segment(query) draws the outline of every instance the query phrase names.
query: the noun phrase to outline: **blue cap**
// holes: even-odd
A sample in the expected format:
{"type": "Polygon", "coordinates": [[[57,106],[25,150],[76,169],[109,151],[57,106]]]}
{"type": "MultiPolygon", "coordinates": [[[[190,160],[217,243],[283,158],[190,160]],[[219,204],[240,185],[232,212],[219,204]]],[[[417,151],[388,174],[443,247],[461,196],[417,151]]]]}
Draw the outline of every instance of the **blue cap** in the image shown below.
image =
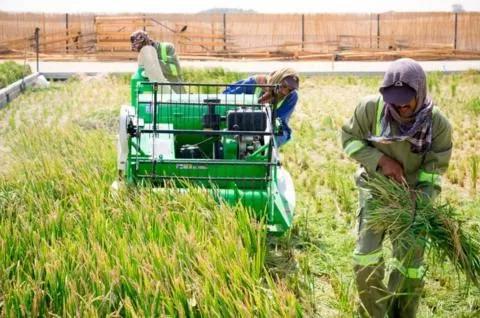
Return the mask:
{"type": "Polygon", "coordinates": [[[297,76],[293,75],[285,77],[282,81],[285,82],[286,85],[293,90],[298,89],[299,85],[299,79],[297,76]]]}
{"type": "Polygon", "coordinates": [[[396,81],[392,86],[384,87],[380,88],[380,92],[383,96],[383,100],[387,103],[400,106],[408,104],[416,95],[416,91],[408,85],[400,81],[396,81]]]}

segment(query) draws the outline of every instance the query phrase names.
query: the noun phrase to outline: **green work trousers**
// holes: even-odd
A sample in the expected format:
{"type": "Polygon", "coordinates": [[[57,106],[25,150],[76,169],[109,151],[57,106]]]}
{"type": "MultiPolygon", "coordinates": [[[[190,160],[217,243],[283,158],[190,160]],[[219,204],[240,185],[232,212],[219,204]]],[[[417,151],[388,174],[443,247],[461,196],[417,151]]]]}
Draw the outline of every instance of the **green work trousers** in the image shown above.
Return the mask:
{"type": "Polygon", "coordinates": [[[392,262],[387,262],[390,272],[387,287],[384,283],[385,265],[382,249],[383,242],[386,235],[390,235],[391,238],[403,234],[389,233],[385,231],[375,231],[369,228],[368,219],[368,205],[370,193],[367,189],[359,187],[359,200],[360,206],[358,216],[358,236],[354,253],[354,267],[356,283],[360,299],[359,312],[362,317],[382,318],[387,317],[415,317],[423,287],[423,277],[425,271],[423,265],[424,243],[416,239],[400,243],[396,240],[392,240],[392,262]]]}

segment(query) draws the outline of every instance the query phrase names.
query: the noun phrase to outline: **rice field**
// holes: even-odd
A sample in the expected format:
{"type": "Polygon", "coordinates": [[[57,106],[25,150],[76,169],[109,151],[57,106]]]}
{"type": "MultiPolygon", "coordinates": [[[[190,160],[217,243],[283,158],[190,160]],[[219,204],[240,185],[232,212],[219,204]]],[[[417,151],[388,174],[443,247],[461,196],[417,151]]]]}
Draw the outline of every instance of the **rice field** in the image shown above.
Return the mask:
{"type": "MultiPolygon", "coordinates": [[[[33,316],[95,316],[251,317],[351,317],[355,314],[356,296],[351,259],[355,238],[355,223],[357,200],[353,177],[356,166],[341,150],[338,129],[351,114],[360,97],[377,92],[381,77],[326,76],[301,78],[300,100],[292,120],[294,139],[282,149],[283,163],[293,176],[297,195],[297,212],[292,231],[284,238],[271,238],[250,220],[244,208],[220,205],[193,188],[187,195],[174,196],[144,189],[111,193],[110,186],[116,176],[116,140],[117,118],[121,105],[129,102],[129,78],[124,77],[78,77],[63,83],[55,83],[47,89],[30,90],[0,111],[0,317],[33,316]]],[[[463,218],[463,225],[480,233],[480,199],[479,195],[480,141],[480,74],[474,71],[455,75],[429,74],[428,87],[438,105],[450,119],[454,128],[454,152],[450,167],[443,180],[444,190],[441,198],[448,201],[463,218]]],[[[425,289],[418,317],[476,317],[480,315],[480,290],[468,285],[449,263],[439,263],[430,257],[425,289]]],[[[243,76],[218,70],[198,72],[186,70],[186,78],[193,81],[230,82],[243,76]]]]}

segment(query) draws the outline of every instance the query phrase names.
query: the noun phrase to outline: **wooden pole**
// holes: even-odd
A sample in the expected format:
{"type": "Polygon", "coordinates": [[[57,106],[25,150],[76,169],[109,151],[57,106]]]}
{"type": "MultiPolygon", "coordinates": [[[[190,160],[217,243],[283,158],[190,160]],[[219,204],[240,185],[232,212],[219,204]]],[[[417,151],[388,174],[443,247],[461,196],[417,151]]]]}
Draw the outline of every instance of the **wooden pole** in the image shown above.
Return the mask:
{"type": "Polygon", "coordinates": [[[226,13],[224,13],[223,16],[223,40],[224,44],[223,49],[225,51],[227,51],[227,37],[226,20],[226,13]]]}
{"type": "Polygon", "coordinates": [[[96,54],[98,51],[98,29],[97,25],[96,16],[93,17],[94,28],[95,28],[94,38],[95,46],[94,44],[95,52],[96,54]]]}
{"type": "Polygon", "coordinates": [[[69,33],[69,16],[67,12],[65,15],[65,26],[67,39],[66,40],[66,45],[65,49],[67,54],[69,53],[69,39],[68,41],[69,33]]]}
{"type": "Polygon", "coordinates": [[[47,49],[45,45],[46,41],[46,28],[45,13],[43,13],[42,18],[43,29],[42,30],[43,46],[43,53],[44,51],[44,54],[47,49]]]}
{"type": "MultiPolygon", "coordinates": [[[[215,35],[215,23],[212,18],[211,25],[211,33],[213,39],[215,35]]],[[[212,42],[211,50],[214,51],[215,51],[215,47],[213,41],[212,42]]]]}
{"type": "Polygon", "coordinates": [[[455,12],[454,17],[454,41],[453,46],[456,51],[457,48],[457,43],[458,27],[458,14],[459,13],[455,12]]]}
{"type": "Polygon", "coordinates": [[[37,26],[35,29],[34,39],[35,37],[35,42],[36,60],[36,68],[37,74],[39,71],[39,32],[40,30],[37,26]]]}
{"type": "Polygon", "coordinates": [[[303,52],[304,50],[305,44],[304,46],[305,38],[305,16],[303,13],[301,16],[301,48],[303,52]]]}
{"type": "Polygon", "coordinates": [[[377,14],[377,48],[379,48],[380,40],[380,14],[377,14]]]}
{"type": "Polygon", "coordinates": [[[369,33],[369,39],[370,43],[369,47],[372,48],[372,23],[373,25],[372,18],[372,13],[370,13],[370,19],[369,17],[370,22],[369,33]]]}

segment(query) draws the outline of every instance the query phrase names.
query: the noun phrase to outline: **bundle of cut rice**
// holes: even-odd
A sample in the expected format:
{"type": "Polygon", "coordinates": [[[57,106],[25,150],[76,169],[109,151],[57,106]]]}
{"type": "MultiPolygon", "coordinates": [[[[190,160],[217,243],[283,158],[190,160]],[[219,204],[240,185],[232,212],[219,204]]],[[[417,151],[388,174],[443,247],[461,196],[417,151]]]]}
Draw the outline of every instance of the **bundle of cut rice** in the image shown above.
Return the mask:
{"type": "Polygon", "coordinates": [[[374,230],[385,231],[396,234],[390,236],[390,240],[411,245],[414,240],[426,246],[429,252],[433,253],[434,259],[440,263],[448,258],[452,263],[457,271],[464,273],[467,280],[480,288],[480,242],[479,235],[464,225],[457,211],[450,204],[431,200],[419,191],[413,191],[405,186],[380,175],[378,175],[368,181],[368,187],[371,193],[367,218],[369,226],[374,230]]]}

